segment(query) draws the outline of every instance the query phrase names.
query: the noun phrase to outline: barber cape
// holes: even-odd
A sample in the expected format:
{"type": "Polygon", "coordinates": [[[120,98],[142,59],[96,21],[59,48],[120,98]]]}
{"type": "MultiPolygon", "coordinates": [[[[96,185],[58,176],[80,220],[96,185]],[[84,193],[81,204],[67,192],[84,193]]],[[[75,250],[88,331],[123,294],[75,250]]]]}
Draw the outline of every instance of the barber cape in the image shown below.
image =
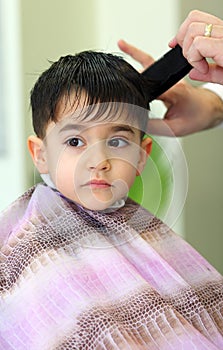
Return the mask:
{"type": "Polygon", "coordinates": [[[63,197],[60,193],[41,183],[28,191],[0,215],[0,350],[66,350],[145,349],[185,349],[199,349],[204,350],[223,349],[223,281],[221,275],[187,243],[173,232],[162,222],[133,201],[128,199],[124,207],[108,212],[99,212],[87,210],[63,197]]]}

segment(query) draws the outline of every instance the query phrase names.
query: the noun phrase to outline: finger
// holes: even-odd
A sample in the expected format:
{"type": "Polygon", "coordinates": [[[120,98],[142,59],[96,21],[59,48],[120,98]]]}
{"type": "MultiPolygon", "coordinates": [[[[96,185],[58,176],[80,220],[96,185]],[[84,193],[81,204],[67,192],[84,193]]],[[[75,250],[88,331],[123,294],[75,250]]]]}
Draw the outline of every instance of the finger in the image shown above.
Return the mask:
{"type": "Polygon", "coordinates": [[[183,46],[183,53],[187,59],[188,55],[188,52],[191,46],[194,42],[195,40],[199,40],[203,41],[203,45],[211,45],[213,40],[211,39],[214,38],[223,39],[223,26],[217,25],[213,25],[211,33],[211,37],[205,37],[204,32],[205,34],[206,23],[202,23],[202,22],[197,23],[193,22],[189,27],[184,39],[183,46]]]}
{"type": "Polygon", "coordinates": [[[191,133],[191,129],[190,125],[186,125],[191,123],[186,123],[186,121],[181,121],[178,119],[169,120],[163,119],[150,119],[148,124],[148,128],[147,133],[152,135],[161,136],[175,137],[179,137],[187,135],[191,133]]]}
{"type": "Polygon", "coordinates": [[[175,36],[172,40],[171,38],[171,41],[168,43],[169,47],[174,48],[177,44],[177,40],[175,36]]]}
{"type": "Polygon", "coordinates": [[[223,21],[218,18],[217,17],[207,13],[201,11],[195,10],[193,11],[191,11],[188,16],[185,20],[180,27],[176,37],[177,42],[182,46],[187,32],[189,27],[190,27],[191,23],[210,23],[214,25],[223,25],[223,21]]]}
{"type": "Polygon", "coordinates": [[[168,125],[168,123],[162,119],[150,119],[148,123],[147,132],[149,134],[159,136],[166,136],[173,137],[178,136],[174,134],[174,133],[168,125]]]}
{"type": "Polygon", "coordinates": [[[182,79],[165,92],[158,97],[157,99],[162,101],[166,106],[175,105],[177,102],[179,98],[179,95],[183,95],[184,97],[184,94],[187,84],[184,79],[182,79]]]}
{"type": "Polygon", "coordinates": [[[176,137],[180,137],[188,135],[195,132],[200,130],[194,127],[193,122],[192,124],[186,120],[184,119],[176,118],[174,119],[151,119],[148,124],[148,128],[147,133],[153,135],[161,136],[176,137]]]}
{"type": "Polygon", "coordinates": [[[209,68],[207,73],[205,74],[202,73],[197,70],[193,69],[190,71],[189,76],[191,79],[206,82],[211,82],[221,84],[223,84],[223,67],[220,67],[215,64],[209,64],[209,68]]]}
{"type": "Polygon", "coordinates": [[[140,63],[144,68],[146,68],[151,65],[154,61],[154,60],[151,56],[139,49],[134,46],[129,44],[125,41],[123,40],[119,40],[118,43],[119,48],[124,52],[129,55],[134,59],[140,63]]]}
{"type": "Polygon", "coordinates": [[[205,75],[208,71],[208,66],[207,62],[205,62],[204,58],[212,58],[216,64],[222,67],[223,67],[223,59],[222,52],[223,42],[223,38],[219,39],[212,38],[206,37],[198,37],[196,38],[195,38],[192,45],[187,53],[186,57],[193,67],[194,67],[199,71],[205,75]]]}
{"type": "Polygon", "coordinates": [[[184,37],[183,44],[183,53],[186,58],[188,58],[188,51],[189,51],[191,46],[193,43],[193,41],[199,37],[203,37],[204,35],[206,23],[200,22],[192,22],[188,27],[184,37]]]}
{"type": "Polygon", "coordinates": [[[201,19],[199,17],[199,12],[201,11],[191,11],[188,16],[181,25],[177,33],[175,38],[179,45],[183,47],[183,45],[185,38],[186,35],[189,27],[191,23],[195,22],[196,23],[201,21],[201,19]]]}

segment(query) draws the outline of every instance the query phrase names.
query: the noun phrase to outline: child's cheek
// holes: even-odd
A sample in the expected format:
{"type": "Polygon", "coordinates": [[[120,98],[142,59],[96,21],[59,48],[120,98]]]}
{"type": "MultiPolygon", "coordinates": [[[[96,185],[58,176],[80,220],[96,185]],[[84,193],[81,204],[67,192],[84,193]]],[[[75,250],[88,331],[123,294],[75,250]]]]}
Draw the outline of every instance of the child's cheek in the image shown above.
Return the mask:
{"type": "Polygon", "coordinates": [[[76,163],[65,153],[67,152],[63,152],[58,159],[55,164],[54,174],[53,176],[55,180],[55,184],[58,190],[63,193],[65,190],[66,194],[71,191],[73,194],[74,190],[74,182],[76,167],[76,163]]]}

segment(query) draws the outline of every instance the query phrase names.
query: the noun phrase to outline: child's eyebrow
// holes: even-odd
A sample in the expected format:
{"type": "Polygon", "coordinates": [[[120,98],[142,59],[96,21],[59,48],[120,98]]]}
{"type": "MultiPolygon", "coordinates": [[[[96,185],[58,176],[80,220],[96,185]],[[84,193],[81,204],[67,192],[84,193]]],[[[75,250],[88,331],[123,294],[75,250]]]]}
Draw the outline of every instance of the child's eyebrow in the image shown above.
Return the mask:
{"type": "MultiPolygon", "coordinates": [[[[60,133],[71,130],[81,131],[85,129],[87,129],[86,125],[78,124],[67,124],[59,130],[59,134],[60,133]]],[[[132,133],[133,135],[135,134],[134,129],[127,125],[121,124],[119,125],[115,125],[111,127],[111,131],[113,132],[117,132],[124,131],[132,133]]]]}
{"type": "Polygon", "coordinates": [[[84,129],[86,129],[86,125],[76,124],[67,124],[59,130],[59,133],[66,131],[73,130],[80,131],[84,129]]]}
{"type": "Polygon", "coordinates": [[[127,125],[116,125],[112,127],[112,131],[117,132],[121,131],[125,131],[129,132],[133,134],[135,134],[134,129],[127,125]]]}

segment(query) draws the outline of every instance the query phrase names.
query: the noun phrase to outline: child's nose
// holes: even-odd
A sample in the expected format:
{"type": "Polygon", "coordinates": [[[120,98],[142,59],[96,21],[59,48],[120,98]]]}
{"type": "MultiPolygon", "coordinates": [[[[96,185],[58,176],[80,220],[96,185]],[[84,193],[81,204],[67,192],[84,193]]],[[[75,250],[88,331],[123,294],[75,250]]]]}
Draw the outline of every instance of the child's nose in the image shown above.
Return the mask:
{"type": "Polygon", "coordinates": [[[87,166],[89,170],[106,171],[110,170],[111,166],[111,161],[109,158],[108,154],[106,153],[106,149],[103,144],[104,143],[98,143],[89,149],[87,159],[87,166]]]}
{"type": "Polygon", "coordinates": [[[106,171],[110,170],[111,167],[110,162],[108,159],[104,159],[103,161],[97,163],[95,162],[91,162],[90,166],[89,167],[90,170],[102,171],[106,171]]]}

